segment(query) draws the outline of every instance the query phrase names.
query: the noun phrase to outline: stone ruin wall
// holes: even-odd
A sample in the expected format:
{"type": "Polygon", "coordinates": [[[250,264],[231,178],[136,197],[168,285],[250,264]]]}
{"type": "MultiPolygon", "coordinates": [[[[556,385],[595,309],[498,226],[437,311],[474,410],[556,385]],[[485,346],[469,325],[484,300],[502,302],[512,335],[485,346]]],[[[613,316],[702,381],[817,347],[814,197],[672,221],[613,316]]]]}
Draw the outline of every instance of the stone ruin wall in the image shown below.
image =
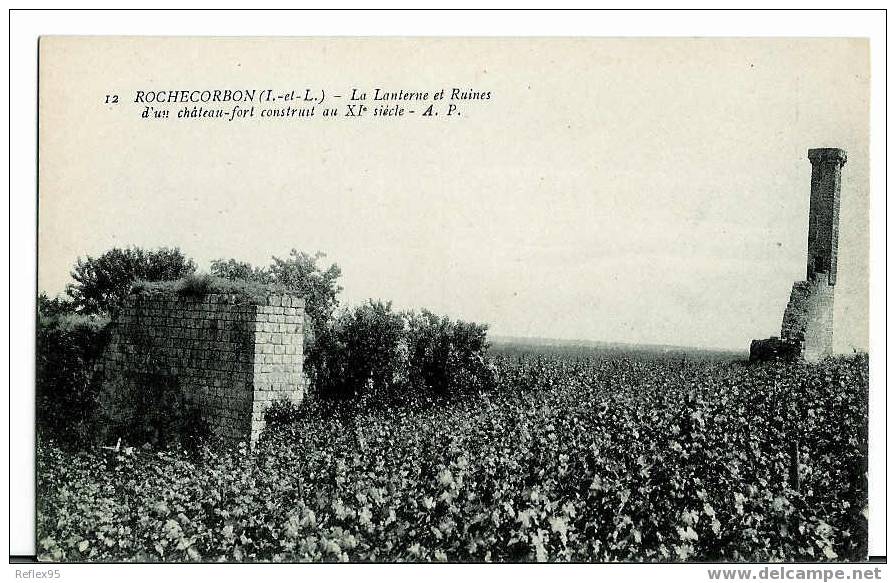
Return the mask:
{"type": "Polygon", "coordinates": [[[760,360],[801,358],[809,362],[816,362],[833,355],[833,310],[837,272],[841,170],[847,159],[846,151],[835,148],[818,148],[807,151],[812,167],[810,198],[806,280],[795,282],[782,321],[781,336],[751,342],[750,360],[760,360]]]}
{"type": "Polygon", "coordinates": [[[176,388],[187,401],[196,406],[214,434],[231,442],[246,441],[254,444],[264,427],[263,411],[274,401],[284,399],[296,402],[303,399],[307,383],[303,371],[303,337],[304,299],[295,296],[273,294],[259,300],[228,294],[211,294],[197,298],[181,296],[172,291],[130,296],[113,322],[111,338],[100,365],[104,393],[128,395],[160,382],[176,388]]]}
{"type": "Polygon", "coordinates": [[[812,280],[795,282],[791,294],[782,322],[781,338],[801,347],[801,355],[806,361],[813,362],[833,355],[833,320],[834,286],[828,284],[828,277],[814,277],[812,280]]]}

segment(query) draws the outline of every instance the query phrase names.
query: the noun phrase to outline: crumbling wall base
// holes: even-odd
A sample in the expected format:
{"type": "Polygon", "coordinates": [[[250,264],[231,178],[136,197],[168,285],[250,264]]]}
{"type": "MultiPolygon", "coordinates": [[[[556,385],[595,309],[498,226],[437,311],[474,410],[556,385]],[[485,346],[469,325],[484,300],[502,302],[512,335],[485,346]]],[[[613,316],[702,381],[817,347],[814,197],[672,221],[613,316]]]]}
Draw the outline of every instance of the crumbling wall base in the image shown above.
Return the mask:
{"type": "Polygon", "coordinates": [[[801,357],[808,362],[816,362],[833,355],[833,320],[834,286],[828,284],[828,275],[822,272],[811,280],[795,282],[792,289],[791,296],[782,321],[781,339],[801,345],[801,357]]]}

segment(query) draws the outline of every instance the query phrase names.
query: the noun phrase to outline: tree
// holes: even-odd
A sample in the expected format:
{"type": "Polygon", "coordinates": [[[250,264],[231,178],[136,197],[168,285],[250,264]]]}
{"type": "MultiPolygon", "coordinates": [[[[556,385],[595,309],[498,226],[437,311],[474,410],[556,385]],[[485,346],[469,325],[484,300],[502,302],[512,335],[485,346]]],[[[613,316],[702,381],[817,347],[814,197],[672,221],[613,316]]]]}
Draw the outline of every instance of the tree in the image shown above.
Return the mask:
{"type": "Polygon", "coordinates": [[[319,251],[312,255],[292,249],[289,257],[285,259],[273,257],[269,271],[272,282],[280,285],[304,297],[306,311],[313,323],[316,331],[320,331],[332,318],[338,303],[337,295],[344,289],[336,282],[343,272],[335,263],[323,270],[317,264],[318,260],[327,256],[319,251]]]}
{"type": "Polygon", "coordinates": [[[164,247],[154,250],[147,250],[137,247],[130,247],[126,249],[114,248],[95,258],[88,256],[83,259],[79,257],[71,273],[75,283],[68,285],[66,289],[76,310],[83,314],[108,314],[116,309],[128,294],[133,283],[138,280],[156,281],[177,280],[196,272],[196,265],[177,248],[164,247]]]}

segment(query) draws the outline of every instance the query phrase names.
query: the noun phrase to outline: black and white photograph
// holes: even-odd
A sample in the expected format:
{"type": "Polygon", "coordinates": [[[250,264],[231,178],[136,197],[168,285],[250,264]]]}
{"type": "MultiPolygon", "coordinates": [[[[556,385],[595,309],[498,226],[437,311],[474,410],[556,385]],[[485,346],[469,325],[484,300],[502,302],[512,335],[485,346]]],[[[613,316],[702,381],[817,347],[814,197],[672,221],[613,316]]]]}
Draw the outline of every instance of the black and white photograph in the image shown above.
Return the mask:
{"type": "Polygon", "coordinates": [[[40,563],[734,563],[869,563],[869,516],[885,510],[869,501],[869,364],[884,357],[869,342],[871,257],[871,47],[866,37],[820,37],[79,36],[50,34],[39,37],[34,397],[34,546],[40,563]]]}

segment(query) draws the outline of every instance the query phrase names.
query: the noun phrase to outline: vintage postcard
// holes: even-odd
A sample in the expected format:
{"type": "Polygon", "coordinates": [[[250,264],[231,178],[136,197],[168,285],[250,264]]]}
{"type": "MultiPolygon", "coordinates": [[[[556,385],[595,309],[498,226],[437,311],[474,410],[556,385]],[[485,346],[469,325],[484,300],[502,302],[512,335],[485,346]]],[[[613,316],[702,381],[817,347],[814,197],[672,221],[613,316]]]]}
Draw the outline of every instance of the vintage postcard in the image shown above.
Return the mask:
{"type": "Polygon", "coordinates": [[[363,38],[43,36],[39,43],[39,128],[36,541],[38,559],[49,562],[664,563],[865,562],[869,550],[868,505],[869,357],[869,312],[869,42],[862,38],[363,38]]]}

